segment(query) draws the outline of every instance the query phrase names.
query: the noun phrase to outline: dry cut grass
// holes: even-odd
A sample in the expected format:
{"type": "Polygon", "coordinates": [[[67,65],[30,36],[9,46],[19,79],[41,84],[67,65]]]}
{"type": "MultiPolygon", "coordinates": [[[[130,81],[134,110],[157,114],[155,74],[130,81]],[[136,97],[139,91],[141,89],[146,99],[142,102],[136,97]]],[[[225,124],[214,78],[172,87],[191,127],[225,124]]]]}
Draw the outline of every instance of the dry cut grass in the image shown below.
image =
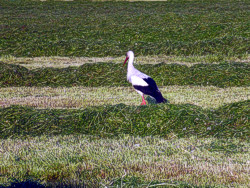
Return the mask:
{"type": "Polygon", "coordinates": [[[72,135],[68,136],[61,136],[47,137],[47,136],[28,138],[24,140],[14,139],[0,140],[0,162],[0,183],[6,183],[8,178],[14,177],[20,179],[30,176],[40,180],[44,183],[52,182],[63,182],[76,185],[83,181],[86,185],[93,186],[108,186],[118,181],[120,186],[122,182],[121,178],[137,177],[145,182],[149,185],[151,181],[158,181],[162,182],[177,181],[187,182],[193,185],[227,186],[240,187],[248,187],[250,180],[249,142],[235,139],[228,139],[202,138],[198,139],[195,137],[177,139],[173,134],[171,139],[167,140],[155,137],[142,137],[123,136],[117,139],[99,139],[91,136],[77,135],[72,135]]]}
{"type": "MultiPolygon", "coordinates": [[[[3,56],[0,57],[0,61],[11,64],[15,64],[23,66],[29,69],[44,68],[48,67],[61,68],[65,68],[71,66],[80,66],[87,63],[107,62],[112,63],[121,63],[121,67],[124,61],[126,52],[124,52],[124,56],[118,57],[61,57],[57,56],[47,57],[25,57],[3,56]]],[[[217,63],[223,60],[219,57],[213,55],[201,56],[175,56],[157,55],[152,56],[136,56],[135,60],[135,64],[155,64],[162,63],[171,64],[173,63],[190,66],[201,63],[217,63]]],[[[231,57],[224,60],[234,61],[239,62],[250,63],[250,56],[246,56],[241,59],[235,57],[231,57]]]]}
{"type": "MultiPolygon", "coordinates": [[[[98,87],[94,88],[84,87],[70,87],[72,88],[62,87],[55,88],[47,87],[9,87],[7,88],[0,88],[0,107],[6,107],[12,105],[21,105],[30,106],[38,108],[84,108],[90,106],[95,106],[111,104],[112,105],[122,103],[129,105],[139,105],[141,101],[140,95],[131,87],[98,87]]],[[[220,88],[212,86],[205,87],[197,86],[167,86],[159,88],[162,92],[164,97],[174,104],[183,104],[188,103],[204,107],[205,108],[216,108],[224,104],[236,102],[243,100],[250,100],[250,87],[242,87],[220,88]]]]}

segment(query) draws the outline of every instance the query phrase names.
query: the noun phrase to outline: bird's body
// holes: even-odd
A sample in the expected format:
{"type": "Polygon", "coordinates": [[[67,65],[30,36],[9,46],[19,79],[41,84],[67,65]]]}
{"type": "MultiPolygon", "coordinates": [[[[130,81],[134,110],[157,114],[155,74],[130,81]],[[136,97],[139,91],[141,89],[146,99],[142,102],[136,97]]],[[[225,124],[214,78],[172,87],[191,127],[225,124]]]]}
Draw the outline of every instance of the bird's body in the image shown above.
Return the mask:
{"type": "Polygon", "coordinates": [[[142,101],[141,105],[146,105],[145,99],[144,98],[144,94],[153,97],[157,102],[158,103],[163,103],[168,101],[163,97],[156,84],[154,80],[149,76],[143,73],[136,69],[133,65],[134,58],[134,54],[132,51],[128,51],[127,54],[124,64],[125,66],[126,61],[129,59],[127,71],[127,80],[132,84],[135,89],[142,97],[142,101]]]}

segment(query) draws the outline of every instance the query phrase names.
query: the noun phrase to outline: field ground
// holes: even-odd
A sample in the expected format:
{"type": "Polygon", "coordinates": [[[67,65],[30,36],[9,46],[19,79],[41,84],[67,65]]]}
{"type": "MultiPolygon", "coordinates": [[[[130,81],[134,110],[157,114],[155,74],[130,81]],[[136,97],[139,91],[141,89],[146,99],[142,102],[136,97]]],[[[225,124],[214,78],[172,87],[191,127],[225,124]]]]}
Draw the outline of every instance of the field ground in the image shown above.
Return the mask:
{"type": "Polygon", "coordinates": [[[107,187],[111,188],[128,187],[250,187],[250,148],[249,135],[250,131],[249,114],[250,105],[249,12],[249,0],[170,0],[165,2],[89,1],[82,0],[66,1],[26,1],[20,0],[10,1],[0,0],[0,152],[0,187],[107,187]],[[136,56],[135,67],[153,77],[164,95],[171,102],[167,104],[156,104],[148,97],[148,106],[139,106],[141,98],[126,81],[126,67],[121,67],[127,50],[133,50],[136,56]]]}
{"type": "MultiPolygon", "coordinates": [[[[0,131],[8,138],[0,139],[1,146],[0,169],[1,176],[0,180],[2,185],[9,185],[11,181],[13,185],[33,184],[41,186],[64,186],[117,187],[142,187],[162,185],[169,187],[191,187],[195,186],[224,187],[232,186],[237,187],[249,187],[249,175],[250,171],[249,158],[249,142],[246,138],[249,133],[248,115],[249,111],[249,100],[242,106],[232,103],[233,101],[249,99],[249,88],[228,88],[224,89],[213,87],[163,87],[163,92],[174,91],[178,93],[180,100],[183,96],[197,101],[197,97],[203,101],[199,104],[204,107],[216,107],[229,102],[229,106],[215,111],[211,108],[211,113],[222,118],[216,119],[208,113],[194,106],[186,106],[185,98],[182,106],[176,106],[154,105],[144,108],[120,106],[105,106],[103,101],[94,101],[101,106],[91,110],[87,109],[79,113],[71,111],[58,112],[46,109],[41,112],[14,106],[9,109],[1,108],[0,131]],[[122,134],[127,128],[123,125],[126,121],[133,122],[134,129],[128,134],[122,134]],[[147,130],[149,136],[129,136],[129,134],[140,134],[147,130]],[[82,116],[84,122],[77,128],[74,124],[82,116]],[[216,96],[220,95],[223,102],[216,103],[216,96]],[[168,133],[163,133],[161,126],[165,127],[168,133]],[[79,128],[85,130],[86,134],[82,134],[79,128]],[[165,138],[156,135],[162,132],[165,138]],[[106,136],[92,136],[106,133],[106,136]],[[108,138],[114,134],[116,138],[108,138]],[[217,135],[216,138],[208,134],[217,135]],[[112,129],[119,131],[114,133],[112,129]],[[200,123],[196,124],[197,119],[200,123]]],[[[82,97],[83,91],[91,91],[93,95],[89,100],[101,93],[111,94],[110,88],[30,88],[16,87],[14,88],[1,88],[1,96],[4,101],[12,101],[18,96],[23,98],[27,97],[28,102],[35,101],[27,96],[31,94],[41,99],[41,95],[59,97],[63,92],[67,92],[66,100],[82,97]]],[[[136,102],[141,102],[134,99],[139,97],[131,88],[116,88],[113,92],[129,94],[132,98],[123,95],[124,99],[136,102]]],[[[52,100],[45,108],[54,108],[58,103],[52,100]]],[[[17,103],[22,106],[26,103],[17,103]]],[[[43,101],[38,99],[38,103],[43,101]]]]}
{"type": "MultiPolygon", "coordinates": [[[[249,170],[249,142],[236,139],[198,138],[194,137],[178,139],[174,135],[168,140],[156,137],[136,137],[124,135],[116,139],[101,139],[93,136],[77,135],[79,136],[72,135],[68,136],[56,136],[50,137],[44,136],[25,139],[12,139],[0,140],[3,154],[1,158],[0,168],[2,173],[10,175],[21,180],[28,176],[40,179],[41,183],[54,182],[60,183],[65,182],[69,185],[82,185],[82,179],[89,187],[133,187],[145,187],[156,184],[157,181],[169,187],[174,187],[205,186],[214,187],[212,186],[245,187],[250,186],[249,170]],[[136,181],[129,181],[129,177],[137,177],[136,181]]],[[[5,176],[0,177],[1,182],[7,182],[7,177],[5,176]]]]}

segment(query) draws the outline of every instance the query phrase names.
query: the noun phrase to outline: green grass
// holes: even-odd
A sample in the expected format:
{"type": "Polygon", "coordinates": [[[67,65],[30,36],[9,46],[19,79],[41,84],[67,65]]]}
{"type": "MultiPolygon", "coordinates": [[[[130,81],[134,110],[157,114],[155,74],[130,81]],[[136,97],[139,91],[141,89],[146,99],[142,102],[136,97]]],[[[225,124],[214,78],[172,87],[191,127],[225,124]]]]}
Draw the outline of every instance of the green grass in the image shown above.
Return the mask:
{"type": "MultiPolygon", "coordinates": [[[[19,65],[14,65],[0,62],[0,87],[19,86],[50,86],[55,87],[68,86],[66,87],[79,86],[95,87],[102,86],[131,86],[126,80],[126,68],[120,64],[106,63],[99,63],[85,64],[79,67],[71,67],[59,69],[57,68],[45,68],[30,70],[19,65]]],[[[247,63],[232,63],[224,62],[217,64],[198,64],[188,67],[186,65],[174,64],[166,64],[162,63],[154,65],[141,65],[135,66],[141,71],[151,76],[156,82],[158,86],[177,85],[193,85],[226,87],[241,86],[250,86],[249,75],[250,65],[247,63]]]]}
{"type": "MultiPolygon", "coordinates": [[[[63,109],[78,108],[86,108],[91,106],[114,105],[122,103],[128,105],[138,106],[141,102],[141,97],[132,87],[68,87],[59,87],[55,88],[49,87],[14,87],[0,88],[0,107],[7,107],[13,105],[29,106],[39,108],[59,108],[63,109]]],[[[200,106],[204,108],[217,108],[223,105],[250,99],[250,87],[238,87],[220,88],[212,86],[203,87],[199,86],[167,86],[159,88],[165,98],[169,100],[171,104],[191,104],[200,106]]],[[[149,97],[145,97],[149,104],[153,102],[149,97]]]]}
{"type": "Polygon", "coordinates": [[[125,54],[129,50],[134,50],[137,55],[157,55],[161,54],[165,55],[186,56],[212,56],[216,59],[224,59],[228,57],[245,57],[249,51],[249,1],[221,0],[217,1],[213,0],[194,0],[190,1],[178,0],[174,0],[163,2],[96,2],[75,0],[71,2],[53,1],[7,1],[1,0],[0,27],[0,55],[10,55],[19,57],[58,56],[78,56],[93,57],[120,56],[125,54]]]}
{"type": "Polygon", "coordinates": [[[142,106],[137,107],[133,106],[127,106],[123,104],[113,105],[105,105],[97,107],[91,107],[84,109],[67,110],[63,109],[36,109],[28,107],[14,106],[0,109],[0,132],[1,138],[20,138],[28,136],[78,134],[83,134],[96,135],[107,138],[119,136],[121,134],[126,134],[142,136],[158,136],[166,138],[173,134],[180,138],[195,135],[199,137],[204,137],[213,136],[221,138],[230,138],[235,137],[245,139],[249,136],[249,100],[225,105],[217,109],[204,109],[195,105],[187,104],[175,105],[177,104],[166,104],[142,106]]]}
{"type": "Polygon", "coordinates": [[[84,185],[90,187],[102,187],[106,186],[111,187],[145,187],[161,183],[169,186],[186,187],[202,186],[215,187],[233,186],[238,187],[247,187],[249,184],[249,142],[234,138],[198,138],[194,136],[179,139],[174,135],[168,140],[157,137],[138,137],[123,135],[115,139],[101,139],[97,137],[84,135],[54,136],[50,137],[45,135],[40,137],[29,137],[25,139],[8,139],[0,140],[3,153],[0,157],[0,183],[5,183],[9,182],[8,177],[20,182],[29,179],[44,185],[61,185],[75,186],[84,185]]]}

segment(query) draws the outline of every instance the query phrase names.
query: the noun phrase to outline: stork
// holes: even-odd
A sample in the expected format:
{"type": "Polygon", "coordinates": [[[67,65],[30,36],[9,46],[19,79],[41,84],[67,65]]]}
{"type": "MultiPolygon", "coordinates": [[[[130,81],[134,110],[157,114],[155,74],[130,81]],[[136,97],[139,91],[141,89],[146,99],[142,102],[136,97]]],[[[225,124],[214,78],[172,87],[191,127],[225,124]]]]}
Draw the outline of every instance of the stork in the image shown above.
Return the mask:
{"type": "Polygon", "coordinates": [[[126,55],[126,58],[123,64],[123,67],[126,63],[128,59],[129,61],[128,60],[127,75],[127,80],[132,84],[136,91],[140,94],[142,98],[142,102],[141,105],[146,105],[146,102],[144,98],[144,95],[149,95],[149,96],[154,98],[157,102],[158,103],[166,103],[167,101],[162,95],[155,82],[151,77],[143,73],[136,69],[133,65],[134,58],[134,54],[133,51],[128,51],[126,55]]]}

